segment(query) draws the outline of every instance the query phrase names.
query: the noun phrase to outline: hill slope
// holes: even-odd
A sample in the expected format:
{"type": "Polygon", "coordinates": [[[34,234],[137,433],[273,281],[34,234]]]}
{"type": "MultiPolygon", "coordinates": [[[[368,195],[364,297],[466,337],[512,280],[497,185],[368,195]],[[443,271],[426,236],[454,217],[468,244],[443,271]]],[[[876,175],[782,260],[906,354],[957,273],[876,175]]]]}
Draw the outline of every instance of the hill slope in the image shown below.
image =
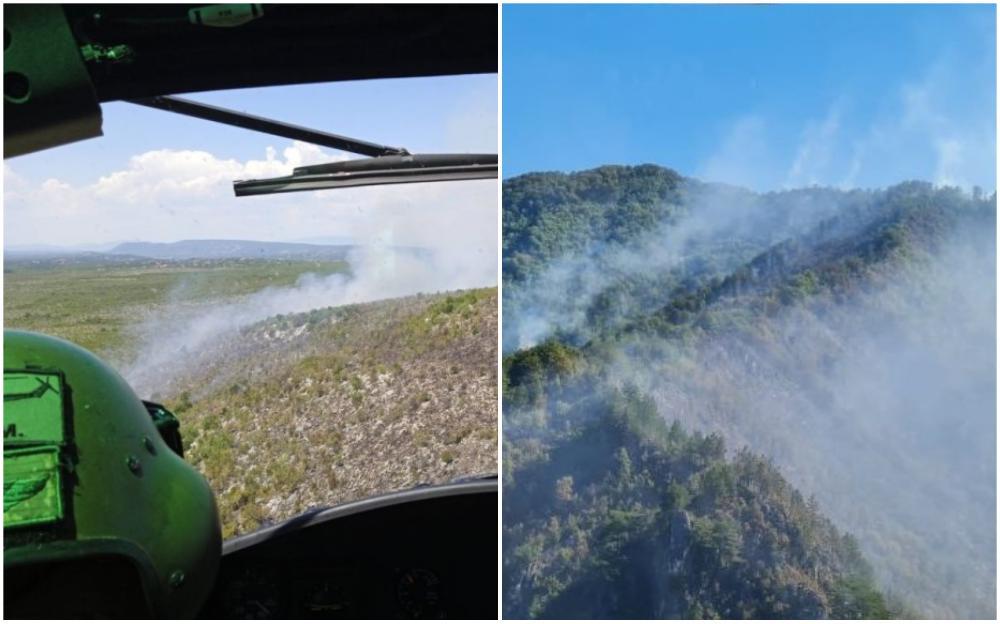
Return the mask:
{"type": "Polygon", "coordinates": [[[537,174],[504,182],[505,255],[504,314],[506,453],[516,460],[527,449],[559,446],[565,436],[590,426],[595,389],[635,384],[655,401],[659,415],[698,431],[719,433],[732,445],[765,455],[837,525],[856,534],[881,583],[928,615],[990,618],[995,610],[995,366],[995,198],[974,198],[923,183],[907,183],[882,191],[803,190],[761,194],[686,179],[667,169],[644,167],[606,167],[577,174],[537,174]],[[632,212],[643,228],[627,228],[632,212]]]}
{"type": "Polygon", "coordinates": [[[186,364],[188,374],[177,377],[159,398],[178,412],[189,458],[203,472],[217,494],[226,537],[286,519],[309,509],[418,485],[496,473],[497,457],[496,369],[497,289],[484,289],[358,304],[272,318],[237,332],[186,364]]]}
{"type": "MultiPolygon", "coordinates": [[[[418,485],[497,473],[497,288],[419,295],[360,304],[313,309],[328,302],[392,292],[378,283],[354,292],[336,289],[338,285],[350,286],[348,265],[342,261],[304,260],[197,260],[173,261],[80,255],[8,262],[5,267],[4,312],[6,326],[35,330],[66,338],[94,351],[122,373],[141,397],[157,399],[178,414],[188,451],[186,455],[208,478],[216,493],[227,537],[281,521],[308,509],[418,485]]],[[[405,283],[409,290],[423,282],[405,283]]]]}
{"type": "Polygon", "coordinates": [[[891,605],[876,588],[870,567],[864,560],[854,539],[841,533],[816,511],[816,501],[803,499],[765,459],[743,450],[728,462],[721,436],[688,435],[676,421],[669,428],[657,414],[654,402],[629,386],[623,391],[612,390],[591,402],[593,422],[534,457],[523,457],[504,482],[505,504],[504,557],[505,616],[606,618],[887,618],[908,614],[901,606],[891,605]]]}

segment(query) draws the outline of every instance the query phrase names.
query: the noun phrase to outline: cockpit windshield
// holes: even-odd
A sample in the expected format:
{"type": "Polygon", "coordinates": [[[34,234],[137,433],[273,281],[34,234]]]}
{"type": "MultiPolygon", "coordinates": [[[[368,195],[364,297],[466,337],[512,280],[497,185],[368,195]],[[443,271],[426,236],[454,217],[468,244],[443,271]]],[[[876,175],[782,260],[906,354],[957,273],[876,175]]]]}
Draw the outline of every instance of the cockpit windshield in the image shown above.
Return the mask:
{"type": "MultiPolygon", "coordinates": [[[[312,509],[421,485],[497,473],[497,181],[493,179],[379,186],[235,197],[233,181],[288,177],[298,168],[344,162],[357,155],[121,102],[104,104],[104,137],[10,159],[4,163],[4,325],[63,337],[90,350],[114,366],[141,397],[178,418],[185,458],[208,478],[218,502],[225,537],[241,535],[312,509]]],[[[480,154],[497,152],[497,74],[301,85],[186,94],[191,100],[407,148],[413,153],[480,154]]]]}

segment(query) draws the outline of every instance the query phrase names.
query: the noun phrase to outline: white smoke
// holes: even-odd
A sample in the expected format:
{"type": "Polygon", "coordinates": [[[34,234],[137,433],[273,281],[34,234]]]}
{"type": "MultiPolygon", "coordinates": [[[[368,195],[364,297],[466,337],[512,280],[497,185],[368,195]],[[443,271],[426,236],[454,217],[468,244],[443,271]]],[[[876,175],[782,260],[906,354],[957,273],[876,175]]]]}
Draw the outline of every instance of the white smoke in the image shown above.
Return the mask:
{"type": "MultiPolygon", "coordinates": [[[[694,430],[721,432],[732,450],[745,445],[771,458],[795,487],[819,500],[821,508],[840,528],[856,535],[884,585],[928,617],[994,617],[996,498],[996,251],[993,229],[977,221],[948,236],[933,250],[870,269],[864,279],[854,276],[852,294],[803,302],[773,315],[760,315],[734,329],[705,336],[696,346],[646,333],[597,346],[610,384],[635,384],[655,399],[662,416],[694,430]]],[[[658,260],[650,245],[670,240],[658,232],[628,255],[615,251],[615,258],[564,259],[561,267],[544,276],[550,290],[570,283],[565,266],[573,266],[570,278],[580,280],[591,270],[600,287],[636,273],[601,274],[607,265],[647,273],[669,265],[667,254],[658,260]]],[[[541,337],[577,319],[580,331],[593,292],[569,290],[552,318],[539,306],[523,321],[512,311],[505,314],[505,325],[535,329],[541,337]]],[[[505,438],[518,435],[520,422],[534,426],[533,412],[505,415],[505,438]]],[[[744,302],[722,299],[707,312],[738,315],[744,302]]],[[[575,397],[567,394],[558,398],[569,418],[586,418],[586,408],[575,409],[575,397]]],[[[717,224],[699,231],[714,235],[725,231],[717,224]]],[[[559,293],[549,292],[546,300],[556,306],[559,293]]],[[[827,206],[816,206],[815,218],[825,213],[827,206]]],[[[749,207],[738,213],[755,214],[749,207]]]]}
{"type": "Polygon", "coordinates": [[[301,275],[294,286],[268,288],[235,301],[216,303],[187,304],[181,301],[186,284],[182,282],[175,287],[164,306],[159,307],[133,329],[139,344],[137,354],[129,364],[121,367],[121,372],[141,397],[166,390],[180,374],[189,374],[192,361],[202,361],[221,341],[258,322],[282,314],[293,314],[321,308],[373,301],[410,295],[496,285],[495,265],[488,262],[469,262],[468,253],[453,249],[430,250],[395,248],[383,245],[355,248],[347,257],[350,273],[321,276],[310,274],[301,275]]]}
{"type": "MultiPolygon", "coordinates": [[[[525,283],[512,285],[504,294],[504,352],[535,346],[557,332],[572,333],[587,330],[591,322],[588,314],[597,297],[626,278],[653,280],[696,259],[698,246],[732,247],[732,242],[754,242],[745,255],[734,253],[732,259],[739,264],[751,259],[751,255],[789,236],[802,233],[840,210],[834,197],[813,189],[809,191],[789,191],[770,199],[739,187],[688,181],[685,188],[686,203],[676,209],[676,219],[671,219],[625,245],[594,244],[584,251],[566,254],[549,262],[541,272],[528,278],[525,283]]],[[[630,310],[634,313],[652,310],[630,310]]]]}

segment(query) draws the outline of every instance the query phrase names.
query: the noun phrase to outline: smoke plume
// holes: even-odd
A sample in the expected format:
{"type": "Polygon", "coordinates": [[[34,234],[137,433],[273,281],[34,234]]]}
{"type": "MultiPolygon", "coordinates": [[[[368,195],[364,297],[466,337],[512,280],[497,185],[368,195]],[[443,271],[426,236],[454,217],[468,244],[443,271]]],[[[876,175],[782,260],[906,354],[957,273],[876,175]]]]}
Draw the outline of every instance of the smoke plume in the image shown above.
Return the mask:
{"type": "Polygon", "coordinates": [[[495,285],[495,266],[472,257],[480,255],[477,251],[453,247],[428,250],[380,246],[357,247],[348,255],[349,273],[323,276],[309,274],[301,275],[294,286],[266,289],[234,301],[190,304],[182,302],[185,282],[177,284],[164,306],[159,307],[133,329],[139,345],[138,352],[132,361],[121,368],[122,374],[141,397],[169,391],[174,380],[181,374],[189,374],[192,366],[209,358],[213,349],[242,329],[280,314],[292,314],[327,307],[372,301],[409,295],[495,285]]]}

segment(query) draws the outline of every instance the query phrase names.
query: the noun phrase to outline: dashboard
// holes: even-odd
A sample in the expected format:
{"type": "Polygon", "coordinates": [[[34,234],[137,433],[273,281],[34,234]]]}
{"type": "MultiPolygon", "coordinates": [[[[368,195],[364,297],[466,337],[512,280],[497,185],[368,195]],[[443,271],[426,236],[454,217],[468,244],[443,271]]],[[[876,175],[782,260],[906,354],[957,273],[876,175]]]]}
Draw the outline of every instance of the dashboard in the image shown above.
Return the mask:
{"type": "Polygon", "coordinates": [[[217,583],[200,617],[226,619],[454,618],[497,619],[497,524],[498,512],[497,479],[493,477],[461,483],[423,487],[304,514],[283,523],[225,543],[217,583]]]}

